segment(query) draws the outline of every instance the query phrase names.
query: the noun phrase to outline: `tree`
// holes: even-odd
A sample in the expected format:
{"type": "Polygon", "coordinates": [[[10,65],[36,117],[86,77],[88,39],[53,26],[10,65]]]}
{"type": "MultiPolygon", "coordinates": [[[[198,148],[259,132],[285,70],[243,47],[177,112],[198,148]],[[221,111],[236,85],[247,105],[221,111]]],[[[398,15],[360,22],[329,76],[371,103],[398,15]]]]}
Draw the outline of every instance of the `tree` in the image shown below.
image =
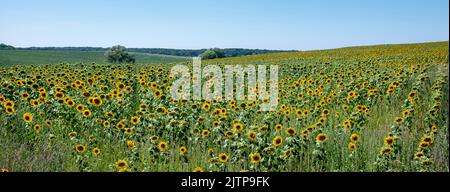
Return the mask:
{"type": "Polygon", "coordinates": [[[14,46],[8,45],[1,43],[0,46],[0,50],[13,50],[16,48],[12,47],[14,46]]]}
{"type": "Polygon", "coordinates": [[[135,61],[135,60],[134,56],[128,53],[126,47],[119,45],[117,45],[112,47],[105,52],[105,56],[108,62],[113,63],[134,63],[135,61]]]}
{"type": "Polygon", "coordinates": [[[214,49],[209,49],[202,53],[200,56],[202,59],[207,59],[224,58],[225,56],[225,55],[224,51],[218,48],[212,48],[214,49]]]}

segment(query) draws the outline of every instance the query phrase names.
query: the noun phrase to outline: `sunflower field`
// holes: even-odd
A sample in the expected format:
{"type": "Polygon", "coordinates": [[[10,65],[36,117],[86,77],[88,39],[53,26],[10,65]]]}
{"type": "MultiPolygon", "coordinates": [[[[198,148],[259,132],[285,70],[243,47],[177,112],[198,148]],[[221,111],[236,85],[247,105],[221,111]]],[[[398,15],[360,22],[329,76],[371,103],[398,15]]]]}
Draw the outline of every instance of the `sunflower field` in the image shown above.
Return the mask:
{"type": "Polygon", "coordinates": [[[27,65],[0,66],[0,167],[3,172],[12,171],[24,172],[35,171],[106,172],[200,171],[303,172],[369,172],[380,171],[411,172],[420,171],[449,172],[448,93],[448,42],[356,47],[327,50],[277,53],[209,60],[204,61],[203,65],[279,65],[279,95],[277,111],[263,112],[258,109],[259,100],[238,99],[234,100],[174,100],[169,95],[170,87],[175,78],[169,75],[171,67],[178,63],[193,66],[191,62],[148,64],[51,64],[39,63],[27,65]]]}

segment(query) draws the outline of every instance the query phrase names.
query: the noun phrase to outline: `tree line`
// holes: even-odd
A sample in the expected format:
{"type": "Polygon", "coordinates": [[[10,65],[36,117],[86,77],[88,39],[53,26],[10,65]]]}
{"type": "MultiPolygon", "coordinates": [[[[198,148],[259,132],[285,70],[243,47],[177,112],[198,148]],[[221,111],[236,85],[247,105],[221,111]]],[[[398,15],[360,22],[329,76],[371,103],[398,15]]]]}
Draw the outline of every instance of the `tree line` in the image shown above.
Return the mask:
{"type": "MultiPolygon", "coordinates": [[[[179,49],[157,48],[128,48],[127,50],[130,52],[146,53],[151,54],[170,55],[174,56],[193,57],[199,56],[209,50],[218,51],[218,48],[208,49],[179,49]]],[[[16,48],[10,45],[2,44],[0,46],[0,50],[8,49],[9,50],[13,49],[22,50],[38,50],[61,51],[106,51],[110,48],[96,47],[34,47],[20,48],[16,48]]],[[[232,57],[250,55],[278,52],[294,51],[296,50],[279,50],[257,49],[230,48],[224,48],[226,49],[221,49],[219,54],[223,54],[224,57],[232,57]]]]}

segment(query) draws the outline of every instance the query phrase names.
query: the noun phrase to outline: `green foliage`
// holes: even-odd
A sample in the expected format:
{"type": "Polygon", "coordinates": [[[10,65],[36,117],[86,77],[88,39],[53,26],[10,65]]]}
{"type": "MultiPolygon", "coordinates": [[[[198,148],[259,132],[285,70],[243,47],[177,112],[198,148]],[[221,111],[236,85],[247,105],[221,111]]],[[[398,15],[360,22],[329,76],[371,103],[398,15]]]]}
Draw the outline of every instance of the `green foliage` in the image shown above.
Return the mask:
{"type": "Polygon", "coordinates": [[[1,43],[0,46],[0,50],[13,50],[16,48],[12,47],[14,46],[8,45],[1,43]]]}
{"type": "Polygon", "coordinates": [[[120,45],[117,45],[112,47],[107,51],[105,52],[105,56],[108,62],[113,63],[135,63],[136,60],[134,56],[128,53],[126,48],[125,47],[120,45]]]}
{"type": "Polygon", "coordinates": [[[214,49],[209,49],[204,52],[199,56],[203,59],[209,59],[224,58],[225,56],[225,52],[222,50],[218,48],[212,48],[214,49]]]}

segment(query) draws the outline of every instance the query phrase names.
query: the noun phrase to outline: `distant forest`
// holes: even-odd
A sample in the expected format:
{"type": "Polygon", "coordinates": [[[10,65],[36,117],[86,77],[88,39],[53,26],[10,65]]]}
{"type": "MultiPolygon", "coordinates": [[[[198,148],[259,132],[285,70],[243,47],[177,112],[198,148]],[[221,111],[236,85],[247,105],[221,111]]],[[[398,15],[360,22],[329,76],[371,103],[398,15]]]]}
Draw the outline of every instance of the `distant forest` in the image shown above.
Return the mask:
{"type": "MultiPolygon", "coordinates": [[[[193,57],[198,56],[206,51],[208,49],[178,49],[156,48],[127,48],[128,52],[133,52],[153,54],[168,55],[188,57],[193,57]]],[[[97,47],[37,47],[19,48],[15,48],[12,46],[4,44],[0,44],[0,50],[4,49],[31,50],[39,50],[62,51],[105,51],[109,48],[97,47]]],[[[230,48],[220,49],[225,53],[225,57],[232,57],[248,55],[262,54],[269,53],[277,52],[296,51],[294,50],[276,50],[254,49],[230,48]]]]}

